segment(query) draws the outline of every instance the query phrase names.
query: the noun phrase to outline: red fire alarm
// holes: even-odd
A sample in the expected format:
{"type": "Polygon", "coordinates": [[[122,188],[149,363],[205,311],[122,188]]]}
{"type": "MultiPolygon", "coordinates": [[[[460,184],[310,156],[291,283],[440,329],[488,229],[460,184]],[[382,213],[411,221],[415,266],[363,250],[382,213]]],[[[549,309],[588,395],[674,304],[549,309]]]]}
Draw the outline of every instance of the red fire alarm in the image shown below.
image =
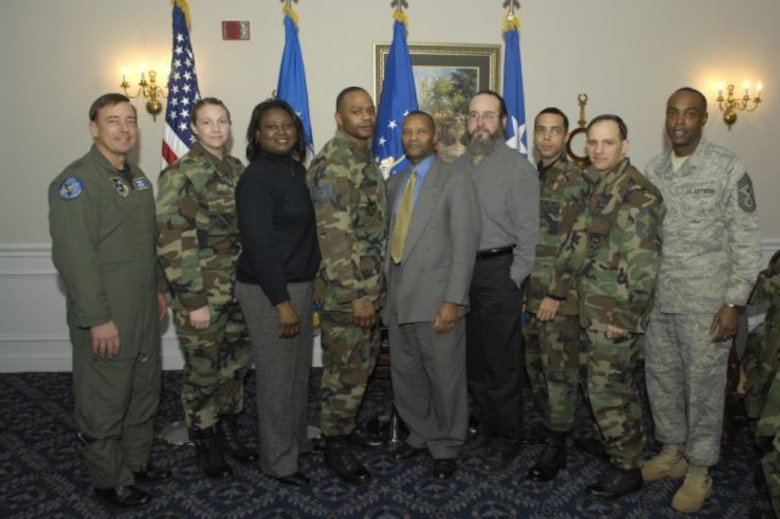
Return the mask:
{"type": "Polygon", "coordinates": [[[250,21],[222,21],[222,36],[223,40],[250,40],[250,21]]]}

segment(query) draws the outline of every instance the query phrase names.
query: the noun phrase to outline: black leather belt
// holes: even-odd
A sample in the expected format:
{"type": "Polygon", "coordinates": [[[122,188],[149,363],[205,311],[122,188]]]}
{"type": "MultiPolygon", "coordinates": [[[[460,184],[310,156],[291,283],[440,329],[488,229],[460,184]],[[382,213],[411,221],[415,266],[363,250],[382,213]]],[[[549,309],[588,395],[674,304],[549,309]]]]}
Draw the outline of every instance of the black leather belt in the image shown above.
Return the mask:
{"type": "Polygon", "coordinates": [[[505,246],[507,247],[502,247],[482,250],[478,251],[476,257],[479,261],[479,259],[484,259],[496,257],[511,254],[513,253],[514,246],[505,246]]]}

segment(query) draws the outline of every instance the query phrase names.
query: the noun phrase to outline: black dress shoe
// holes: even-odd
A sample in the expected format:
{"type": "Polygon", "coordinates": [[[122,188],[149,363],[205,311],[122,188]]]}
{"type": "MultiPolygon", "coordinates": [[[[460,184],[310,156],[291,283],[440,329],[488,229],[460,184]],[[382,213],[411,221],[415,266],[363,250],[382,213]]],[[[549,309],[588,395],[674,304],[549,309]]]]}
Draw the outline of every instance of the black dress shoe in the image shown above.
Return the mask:
{"type": "Polygon", "coordinates": [[[370,474],[354,455],[349,444],[344,436],[337,436],[335,437],[326,437],[326,444],[324,456],[325,465],[334,472],[339,478],[348,483],[358,485],[365,484],[370,481],[370,474]]]}
{"type": "Polygon", "coordinates": [[[125,508],[131,508],[143,506],[151,500],[151,495],[143,490],[130,484],[129,486],[121,486],[113,488],[94,488],[94,492],[99,499],[110,505],[125,508]]]}
{"type": "Polygon", "coordinates": [[[274,477],[274,479],[280,483],[293,486],[302,487],[306,487],[310,485],[310,479],[299,471],[290,475],[281,477],[274,477]]]}
{"type": "Polygon", "coordinates": [[[155,466],[150,463],[144,468],[137,472],[134,472],[134,476],[137,482],[150,483],[150,484],[162,482],[168,480],[172,477],[172,472],[167,469],[155,466]]]}
{"type": "Polygon", "coordinates": [[[490,443],[488,438],[482,431],[478,430],[476,432],[470,433],[465,442],[463,446],[463,452],[465,453],[472,454],[479,451],[485,447],[490,443]]]}
{"type": "Polygon", "coordinates": [[[519,446],[508,447],[503,446],[494,449],[490,455],[484,459],[482,466],[483,470],[490,473],[498,473],[510,466],[521,450],[519,446]]]}
{"type": "Polygon", "coordinates": [[[408,443],[403,443],[402,445],[391,453],[391,457],[396,461],[402,461],[413,457],[423,452],[424,449],[412,446],[408,443]]]}
{"type": "Polygon", "coordinates": [[[565,439],[564,442],[550,441],[545,446],[535,464],[529,469],[527,477],[530,481],[543,482],[550,481],[556,477],[559,471],[566,466],[566,458],[565,439]]]}
{"type": "Polygon", "coordinates": [[[432,474],[435,479],[445,480],[451,478],[457,469],[457,460],[454,458],[445,458],[441,459],[433,459],[433,465],[432,474]]]}
{"type": "Polygon", "coordinates": [[[386,443],[384,439],[378,436],[372,435],[364,426],[358,426],[353,431],[348,438],[350,444],[368,448],[376,448],[384,446],[386,443]]]}
{"type": "Polygon", "coordinates": [[[595,484],[588,486],[585,491],[587,495],[594,499],[603,500],[613,500],[627,495],[640,490],[644,487],[640,469],[623,470],[612,466],[609,471],[602,480],[595,484]]]}

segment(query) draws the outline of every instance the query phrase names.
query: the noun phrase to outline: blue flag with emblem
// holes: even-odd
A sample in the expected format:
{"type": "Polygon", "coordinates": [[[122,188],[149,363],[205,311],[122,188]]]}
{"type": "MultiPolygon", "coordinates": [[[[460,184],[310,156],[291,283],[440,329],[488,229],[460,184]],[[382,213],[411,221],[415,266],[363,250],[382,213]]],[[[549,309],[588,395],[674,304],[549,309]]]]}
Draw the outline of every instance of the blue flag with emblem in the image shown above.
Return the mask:
{"type": "Polygon", "coordinates": [[[519,18],[510,12],[504,22],[504,32],[505,46],[503,94],[508,113],[506,133],[506,141],[507,145],[525,155],[527,151],[525,113],[519,29],[520,23],[519,18]]]}
{"type": "Polygon", "coordinates": [[[313,155],[313,144],[305,69],[298,34],[298,15],[289,4],[284,5],[285,44],[279,73],[276,96],[287,102],[295,111],[302,121],[306,146],[313,155]]]}
{"type": "Polygon", "coordinates": [[[418,109],[417,98],[410,56],[406,36],[406,16],[402,9],[396,9],[394,15],[394,34],[385,65],[385,73],[378,107],[377,126],[374,133],[373,150],[377,157],[382,175],[386,178],[405,167],[406,162],[401,143],[401,133],[403,117],[410,112],[418,109]]]}

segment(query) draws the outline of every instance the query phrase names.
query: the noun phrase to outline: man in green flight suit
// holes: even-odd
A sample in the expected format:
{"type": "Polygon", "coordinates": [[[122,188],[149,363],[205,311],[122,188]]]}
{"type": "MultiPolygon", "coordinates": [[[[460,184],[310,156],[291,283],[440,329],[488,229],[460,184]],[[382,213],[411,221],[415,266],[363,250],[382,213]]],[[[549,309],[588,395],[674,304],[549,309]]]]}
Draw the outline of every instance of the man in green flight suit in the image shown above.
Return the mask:
{"type": "Polygon", "coordinates": [[[137,143],[137,112],[125,95],[105,94],[92,103],[89,113],[89,128],[95,143],[88,153],[68,166],[48,187],[53,261],[64,283],[67,301],[67,318],[73,350],[73,385],[75,397],[75,414],[81,451],[97,496],[111,505],[129,507],[144,506],[151,498],[150,494],[134,485],[137,481],[156,482],[170,478],[170,471],[153,467],[148,460],[160,391],[160,340],[159,321],[167,312],[163,285],[156,264],[155,204],[151,182],[138,167],[127,162],[127,155],[137,143]]]}

